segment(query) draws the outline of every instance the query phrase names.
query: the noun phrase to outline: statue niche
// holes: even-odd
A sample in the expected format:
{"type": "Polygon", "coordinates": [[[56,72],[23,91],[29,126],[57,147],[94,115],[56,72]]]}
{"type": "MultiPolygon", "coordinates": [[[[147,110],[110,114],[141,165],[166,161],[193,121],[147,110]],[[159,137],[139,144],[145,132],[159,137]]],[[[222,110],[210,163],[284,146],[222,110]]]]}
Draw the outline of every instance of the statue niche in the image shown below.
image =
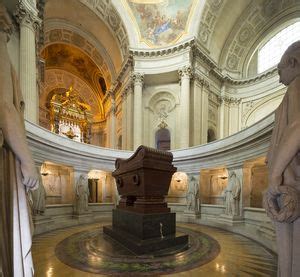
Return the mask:
{"type": "Polygon", "coordinates": [[[173,157],[172,153],[158,150],[144,146],[140,146],[130,159],[116,159],[116,169],[112,174],[116,180],[118,192],[121,198],[117,207],[113,211],[113,218],[112,226],[105,226],[103,229],[104,233],[116,240],[137,254],[143,254],[171,247],[183,247],[187,246],[189,236],[185,235],[176,234],[176,222],[175,213],[171,213],[165,201],[165,197],[168,193],[169,188],[172,176],[176,169],[172,164],[173,157]]]}

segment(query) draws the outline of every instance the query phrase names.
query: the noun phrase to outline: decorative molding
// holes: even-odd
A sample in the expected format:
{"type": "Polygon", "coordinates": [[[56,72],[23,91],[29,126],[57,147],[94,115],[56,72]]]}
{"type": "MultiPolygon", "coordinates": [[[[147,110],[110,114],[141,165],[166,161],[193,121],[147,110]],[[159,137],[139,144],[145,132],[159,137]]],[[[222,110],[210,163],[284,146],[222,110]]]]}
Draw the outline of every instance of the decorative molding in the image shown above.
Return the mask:
{"type": "Polygon", "coordinates": [[[33,28],[34,31],[41,27],[40,26],[42,22],[40,18],[38,16],[37,11],[36,13],[31,10],[30,10],[21,2],[20,1],[15,12],[14,13],[16,20],[20,25],[23,24],[27,25],[33,28]]]}
{"type": "MultiPolygon", "coordinates": [[[[110,58],[105,49],[101,44],[97,46],[95,45],[96,39],[90,40],[89,39],[86,34],[78,34],[78,28],[73,26],[69,26],[64,23],[66,22],[59,22],[60,28],[56,28],[52,29],[46,31],[44,35],[44,47],[58,42],[67,43],[73,45],[77,47],[92,59],[92,60],[97,66],[100,70],[104,77],[107,83],[107,86],[110,87],[112,80],[115,75],[115,69],[113,63],[110,58]]],[[[99,42],[96,43],[99,44],[99,42]]]]}
{"type": "Polygon", "coordinates": [[[201,17],[200,27],[199,28],[198,37],[201,43],[202,44],[207,47],[209,44],[211,36],[214,30],[214,28],[217,22],[217,19],[221,12],[223,7],[226,0],[214,0],[210,1],[206,1],[201,17]]]}
{"type": "Polygon", "coordinates": [[[186,66],[182,67],[182,68],[178,70],[179,78],[181,79],[186,77],[187,78],[192,78],[193,76],[193,72],[191,66],[186,66]]]}
{"type": "Polygon", "coordinates": [[[131,75],[131,79],[134,85],[137,84],[143,85],[144,81],[144,74],[137,72],[132,72],[131,75]]]}
{"type": "Polygon", "coordinates": [[[219,64],[231,72],[243,72],[246,60],[249,55],[250,50],[254,49],[260,37],[264,36],[267,29],[271,26],[270,24],[274,25],[274,19],[279,22],[282,18],[287,16],[287,10],[290,14],[294,14],[293,18],[299,16],[295,12],[299,10],[299,2],[296,0],[270,0],[266,1],[252,1],[248,7],[243,11],[233,27],[231,32],[227,38],[222,51],[219,64]]]}
{"type": "Polygon", "coordinates": [[[117,40],[120,47],[123,58],[127,56],[129,51],[129,41],[127,32],[125,27],[120,16],[110,0],[102,1],[104,0],[81,0],[79,1],[90,9],[104,22],[105,22],[108,27],[115,36],[117,40]]]}
{"type": "Polygon", "coordinates": [[[131,48],[129,52],[133,57],[144,57],[148,58],[166,56],[179,52],[190,47],[191,48],[195,43],[195,39],[191,39],[189,40],[172,46],[166,47],[165,47],[162,49],[135,49],[131,48]]]}
{"type": "Polygon", "coordinates": [[[193,75],[193,79],[197,82],[202,86],[209,90],[210,88],[210,82],[207,80],[208,79],[202,76],[198,73],[195,73],[194,71],[193,75]]]}
{"type": "Polygon", "coordinates": [[[222,103],[224,102],[225,103],[229,105],[238,105],[240,104],[242,99],[240,98],[231,97],[227,96],[218,96],[219,102],[222,103]]]}

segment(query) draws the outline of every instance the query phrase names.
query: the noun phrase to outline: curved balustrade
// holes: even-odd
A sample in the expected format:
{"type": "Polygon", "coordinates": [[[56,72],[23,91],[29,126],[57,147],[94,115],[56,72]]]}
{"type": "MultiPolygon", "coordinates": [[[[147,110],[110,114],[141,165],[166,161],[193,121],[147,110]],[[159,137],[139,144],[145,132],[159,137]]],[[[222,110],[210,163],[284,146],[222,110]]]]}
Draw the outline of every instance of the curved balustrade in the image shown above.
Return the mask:
{"type": "MultiPolygon", "coordinates": [[[[173,150],[174,164],[180,171],[199,174],[200,170],[219,167],[232,168],[242,168],[245,161],[266,155],[268,149],[274,121],[274,114],[272,114],[248,128],[228,137],[207,144],[189,148],[173,150]]],[[[92,169],[98,169],[108,171],[114,171],[116,158],[129,158],[134,151],[127,151],[104,148],[76,142],[64,137],[59,136],[31,123],[26,122],[27,137],[34,159],[38,164],[46,161],[73,167],[75,171],[87,172],[92,169]]],[[[201,204],[200,211],[200,217],[194,217],[186,212],[186,203],[168,203],[169,207],[177,213],[177,220],[215,226],[239,233],[258,241],[267,247],[275,251],[275,233],[271,222],[262,208],[249,207],[243,202],[241,207],[242,215],[238,224],[221,221],[220,217],[225,211],[224,205],[216,204],[201,204]]],[[[70,226],[86,222],[92,222],[110,218],[111,209],[115,206],[111,203],[88,204],[92,214],[86,221],[72,217],[72,204],[64,205],[51,205],[47,207],[44,217],[35,218],[36,233],[41,233],[55,229],[64,224],[70,226]]]]}

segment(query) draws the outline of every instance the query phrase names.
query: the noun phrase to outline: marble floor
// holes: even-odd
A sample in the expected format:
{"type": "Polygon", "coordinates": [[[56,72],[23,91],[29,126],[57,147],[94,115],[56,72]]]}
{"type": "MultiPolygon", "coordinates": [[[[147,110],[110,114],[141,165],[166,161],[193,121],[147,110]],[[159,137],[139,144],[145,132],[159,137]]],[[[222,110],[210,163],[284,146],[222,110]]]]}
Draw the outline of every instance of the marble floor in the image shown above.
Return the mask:
{"type": "Polygon", "coordinates": [[[142,257],[144,267],[139,266],[137,262],[137,257],[115,245],[112,246],[106,239],[98,238],[103,226],[110,223],[106,222],[102,224],[92,224],[62,229],[34,237],[32,250],[35,269],[35,276],[47,277],[58,276],[56,277],[99,276],[106,276],[90,272],[98,272],[92,265],[95,264],[103,265],[99,272],[104,272],[112,276],[159,276],[163,275],[176,276],[270,276],[276,276],[277,265],[277,257],[266,249],[253,241],[242,236],[219,229],[201,225],[177,223],[180,231],[189,233],[193,242],[191,247],[181,255],[174,253],[173,255],[157,257],[142,257]],[[195,234],[203,233],[205,240],[199,240],[195,239],[195,234]],[[111,256],[111,263],[103,263],[103,258],[107,258],[107,254],[111,256]],[[121,274],[117,274],[116,271],[110,271],[117,266],[117,270],[120,270],[121,274]],[[79,257],[77,261],[73,263],[72,256],[79,257]],[[88,255],[91,253],[95,255],[88,255]]]}

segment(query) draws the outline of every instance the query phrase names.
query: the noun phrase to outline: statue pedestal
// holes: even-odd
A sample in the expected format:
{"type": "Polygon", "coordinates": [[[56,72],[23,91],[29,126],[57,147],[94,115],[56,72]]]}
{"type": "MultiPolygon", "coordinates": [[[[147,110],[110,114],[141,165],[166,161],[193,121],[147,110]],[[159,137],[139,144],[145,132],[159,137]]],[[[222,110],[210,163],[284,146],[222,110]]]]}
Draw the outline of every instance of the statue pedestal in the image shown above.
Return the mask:
{"type": "Polygon", "coordinates": [[[92,212],[86,212],[78,214],[75,213],[73,214],[73,218],[78,220],[79,223],[90,223],[92,219],[93,215],[92,216],[92,212]]]}
{"type": "Polygon", "coordinates": [[[189,210],[185,210],[183,215],[184,215],[185,218],[187,218],[188,222],[194,222],[194,220],[200,218],[200,212],[191,211],[189,210]]]}
{"type": "Polygon", "coordinates": [[[244,221],[242,217],[241,216],[229,215],[225,214],[221,214],[219,218],[220,222],[221,220],[222,222],[232,226],[234,225],[238,225],[244,223],[244,221]]]}
{"type": "Polygon", "coordinates": [[[103,232],[117,241],[138,255],[149,253],[167,248],[183,248],[187,246],[188,242],[188,235],[184,235],[176,234],[176,222],[175,213],[141,214],[118,209],[113,209],[113,226],[104,226],[103,232]]]}

